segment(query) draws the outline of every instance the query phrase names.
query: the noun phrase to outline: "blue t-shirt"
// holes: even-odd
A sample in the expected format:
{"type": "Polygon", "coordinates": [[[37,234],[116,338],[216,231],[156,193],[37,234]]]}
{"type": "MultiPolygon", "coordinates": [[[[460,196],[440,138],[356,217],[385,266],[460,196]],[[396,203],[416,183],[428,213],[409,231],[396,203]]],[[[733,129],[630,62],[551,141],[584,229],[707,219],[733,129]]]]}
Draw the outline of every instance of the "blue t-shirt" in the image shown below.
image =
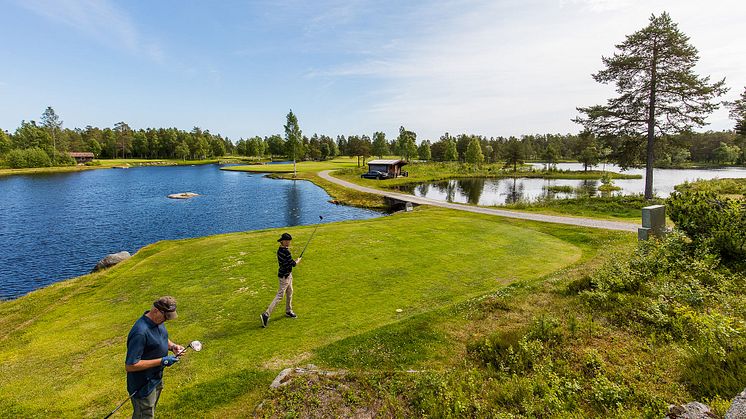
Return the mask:
{"type": "MultiPolygon", "coordinates": [[[[127,353],[125,361],[127,365],[132,365],[142,360],[146,360],[162,358],[168,354],[168,333],[163,323],[158,325],[145,315],[148,311],[134,323],[127,339],[127,353]]],[[[127,373],[127,384],[128,394],[138,391],[133,397],[138,398],[145,398],[155,389],[162,377],[163,365],[141,371],[127,373]]]]}

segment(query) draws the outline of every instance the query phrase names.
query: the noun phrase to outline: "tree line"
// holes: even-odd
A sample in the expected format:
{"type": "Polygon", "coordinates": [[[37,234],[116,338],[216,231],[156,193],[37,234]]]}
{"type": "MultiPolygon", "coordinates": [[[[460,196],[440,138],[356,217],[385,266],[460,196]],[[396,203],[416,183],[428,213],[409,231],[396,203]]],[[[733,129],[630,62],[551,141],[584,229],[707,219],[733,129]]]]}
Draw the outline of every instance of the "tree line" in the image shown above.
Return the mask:
{"type": "MultiPolygon", "coordinates": [[[[489,137],[470,134],[451,135],[447,132],[434,141],[427,139],[417,142],[417,134],[401,126],[397,137],[389,140],[384,132],[377,131],[371,135],[339,135],[335,137],[314,134],[309,138],[301,133],[296,116],[289,122],[291,130],[284,135],[254,136],[233,142],[230,138],[195,127],[190,131],[168,128],[132,129],[123,121],[110,128],[87,127],[71,129],[62,127],[62,122],[52,107],[47,107],[40,122],[24,121],[12,134],[0,129],[0,157],[9,167],[33,167],[74,164],[67,151],[90,151],[98,158],[190,159],[196,160],[226,156],[241,156],[259,158],[289,158],[299,160],[325,160],[340,156],[356,157],[361,165],[370,157],[398,156],[405,160],[449,161],[474,164],[503,162],[515,169],[526,160],[544,161],[550,165],[564,160],[580,161],[587,168],[603,161],[611,161],[631,166],[642,165],[646,149],[634,146],[631,151],[621,146],[625,143],[614,136],[598,136],[589,130],[576,134],[539,134],[489,137]]],[[[670,167],[689,163],[746,164],[746,88],[740,99],[729,103],[736,126],[734,131],[686,132],[660,136],[654,144],[655,166],[670,167]]]]}

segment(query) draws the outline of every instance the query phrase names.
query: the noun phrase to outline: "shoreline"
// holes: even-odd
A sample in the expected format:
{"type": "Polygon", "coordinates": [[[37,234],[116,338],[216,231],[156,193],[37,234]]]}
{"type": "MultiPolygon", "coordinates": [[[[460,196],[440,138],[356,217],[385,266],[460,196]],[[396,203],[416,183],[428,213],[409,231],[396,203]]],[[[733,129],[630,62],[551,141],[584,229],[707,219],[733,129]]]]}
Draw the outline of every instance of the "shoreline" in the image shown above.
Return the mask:
{"type": "Polygon", "coordinates": [[[88,165],[60,166],[16,169],[8,168],[0,168],[0,177],[22,175],[48,174],[81,172],[90,170],[119,168],[142,167],[190,166],[192,165],[225,164],[240,164],[244,163],[241,159],[233,158],[225,158],[223,159],[187,160],[155,159],[156,160],[140,159],[132,159],[94,160],[100,164],[88,165]]]}

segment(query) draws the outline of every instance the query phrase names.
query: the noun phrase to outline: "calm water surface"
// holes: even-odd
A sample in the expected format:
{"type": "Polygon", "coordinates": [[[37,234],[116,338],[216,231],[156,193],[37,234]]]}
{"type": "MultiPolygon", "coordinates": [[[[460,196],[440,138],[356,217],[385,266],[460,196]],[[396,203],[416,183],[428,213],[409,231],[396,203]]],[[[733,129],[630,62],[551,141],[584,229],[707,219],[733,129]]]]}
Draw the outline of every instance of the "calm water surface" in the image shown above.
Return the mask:
{"type": "Polygon", "coordinates": [[[377,217],[382,213],[327,203],[330,198],[324,190],[306,181],[290,181],[269,179],[260,174],[222,171],[215,165],[200,166],[150,167],[85,171],[76,173],[0,177],[0,299],[14,298],[54,282],[87,273],[107,254],[125,250],[133,253],[143,246],[161,240],[188,238],[230,232],[319,223],[319,214],[324,216],[324,222],[377,217]],[[167,194],[194,191],[202,196],[186,200],[167,199],[167,194]]]}
{"type": "MultiPolygon", "coordinates": [[[[524,201],[530,202],[542,198],[570,198],[575,195],[571,193],[556,193],[546,190],[550,186],[569,186],[591,195],[598,195],[597,187],[601,185],[599,180],[576,180],[521,178],[514,179],[508,178],[500,179],[469,178],[402,186],[401,190],[419,196],[451,202],[474,204],[488,206],[495,206],[524,201]]],[[[725,168],[721,169],[653,169],[654,193],[659,197],[668,197],[676,185],[689,181],[700,179],[731,178],[746,178],[746,168],[725,168]]],[[[644,169],[630,169],[626,171],[615,165],[608,164],[604,166],[600,165],[594,169],[629,174],[641,174],[643,179],[615,179],[613,184],[623,189],[613,194],[622,195],[640,194],[644,192],[644,169]]],[[[581,163],[559,163],[556,167],[561,170],[584,170],[581,163]]],[[[537,169],[542,168],[544,164],[536,163],[537,169]]]]}

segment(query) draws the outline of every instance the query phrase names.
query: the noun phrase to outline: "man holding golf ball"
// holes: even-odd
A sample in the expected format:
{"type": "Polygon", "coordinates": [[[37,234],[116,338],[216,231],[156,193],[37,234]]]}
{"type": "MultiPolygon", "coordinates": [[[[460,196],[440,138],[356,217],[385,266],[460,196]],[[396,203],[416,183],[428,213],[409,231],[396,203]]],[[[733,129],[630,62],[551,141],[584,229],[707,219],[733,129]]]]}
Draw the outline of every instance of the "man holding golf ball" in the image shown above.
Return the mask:
{"type": "Polygon", "coordinates": [[[185,350],[183,346],[173,343],[169,338],[164,323],[177,317],[176,308],[176,300],[169,296],[164,296],[154,302],[152,308],[136,321],[129,333],[127,340],[127,352],[125,366],[127,373],[127,388],[130,395],[133,407],[133,418],[154,418],[155,408],[163,387],[162,380],[164,368],[170,366],[179,361],[178,355],[182,354],[185,350]],[[168,355],[169,350],[175,355],[168,355]]]}

